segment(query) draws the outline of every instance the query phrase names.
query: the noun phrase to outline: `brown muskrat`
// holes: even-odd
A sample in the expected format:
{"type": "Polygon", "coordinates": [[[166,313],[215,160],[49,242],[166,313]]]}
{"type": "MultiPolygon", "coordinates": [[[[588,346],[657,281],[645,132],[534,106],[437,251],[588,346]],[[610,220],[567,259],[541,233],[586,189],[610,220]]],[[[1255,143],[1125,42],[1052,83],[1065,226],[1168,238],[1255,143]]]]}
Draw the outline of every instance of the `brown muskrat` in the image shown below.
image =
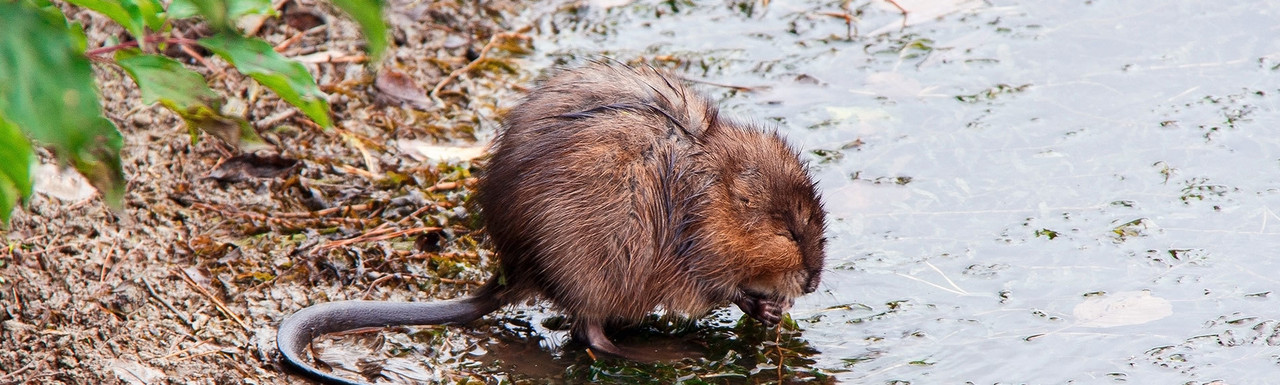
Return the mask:
{"type": "Polygon", "coordinates": [[[649,67],[635,68],[615,62],[596,62],[584,67],[563,71],[542,83],[506,115],[474,197],[500,262],[496,274],[472,296],[450,301],[428,302],[341,301],[314,305],[284,320],[276,337],[285,362],[318,380],[334,383],[353,383],[303,364],[303,352],[314,337],[327,333],[363,327],[416,324],[464,324],[505,306],[537,296],[547,299],[572,320],[573,336],[598,352],[628,357],[604,335],[604,326],[637,322],[656,309],[695,317],[730,301],[767,326],[777,323],[798,296],[815,291],[823,268],[825,215],[813,182],[796,154],[778,135],[723,117],[707,98],[687,88],[675,77],[649,67]]]}

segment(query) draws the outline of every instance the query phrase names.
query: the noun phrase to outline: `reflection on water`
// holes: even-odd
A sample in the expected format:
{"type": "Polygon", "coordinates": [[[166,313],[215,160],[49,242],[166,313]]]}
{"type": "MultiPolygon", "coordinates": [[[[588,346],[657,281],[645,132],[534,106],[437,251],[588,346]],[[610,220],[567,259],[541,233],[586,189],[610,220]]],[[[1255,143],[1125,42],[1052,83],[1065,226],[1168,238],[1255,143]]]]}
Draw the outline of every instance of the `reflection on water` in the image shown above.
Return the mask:
{"type": "Polygon", "coordinates": [[[774,125],[809,157],[831,212],[829,268],[821,291],[798,302],[793,314],[804,331],[799,337],[818,352],[811,367],[849,382],[980,383],[1010,382],[1265,383],[1280,370],[1280,314],[1272,292],[1279,288],[1280,183],[1280,2],[1174,0],[1155,4],[1110,1],[1044,2],[1015,1],[897,0],[907,11],[906,17],[888,1],[753,1],[695,2],[679,1],[592,1],[534,6],[538,38],[526,68],[539,69],[605,55],[626,61],[643,61],[684,72],[719,99],[727,113],[774,125]]]}

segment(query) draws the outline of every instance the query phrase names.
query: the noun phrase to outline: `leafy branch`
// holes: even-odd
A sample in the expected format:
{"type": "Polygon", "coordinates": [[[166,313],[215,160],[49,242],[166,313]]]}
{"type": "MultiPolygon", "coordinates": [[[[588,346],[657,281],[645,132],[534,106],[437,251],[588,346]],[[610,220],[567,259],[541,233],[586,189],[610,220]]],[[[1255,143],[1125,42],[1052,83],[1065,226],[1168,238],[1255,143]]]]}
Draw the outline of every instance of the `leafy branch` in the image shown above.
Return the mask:
{"type": "MultiPolygon", "coordinates": [[[[113,64],[123,69],[139,87],[144,103],[162,105],[182,118],[194,142],[201,130],[245,151],[268,146],[244,118],[223,112],[226,99],[210,88],[203,76],[174,59],[155,53],[158,47],[177,44],[190,53],[195,45],[208,50],[297,108],[320,127],[332,126],[326,97],[302,63],[283,57],[264,40],[244,35],[234,27],[234,21],[249,15],[274,15],[270,0],[174,0],[166,6],[159,0],[66,0],[73,5],[99,13],[121,25],[134,40],[88,50],[83,26],[69,20],[50,0],[0,0],[0,225],[6,224],[15,206],[28,200],[32,192],[36,145],[49,148],[59,161],[74,167],[102,193],[108,206],[121,208],[125,182],[120,155],[123,139],[115,124],[103,115],[101,98],[93,79],[90,61],[113,64]],[[215,34],[190,40],[174,30],[174,21],[199,17],[215,34]]],[[[382,0],[333,0],[333,4],[347,12],[362,28],[373,63],[386,48],[386,27],[381,17],[382,0]]]]}

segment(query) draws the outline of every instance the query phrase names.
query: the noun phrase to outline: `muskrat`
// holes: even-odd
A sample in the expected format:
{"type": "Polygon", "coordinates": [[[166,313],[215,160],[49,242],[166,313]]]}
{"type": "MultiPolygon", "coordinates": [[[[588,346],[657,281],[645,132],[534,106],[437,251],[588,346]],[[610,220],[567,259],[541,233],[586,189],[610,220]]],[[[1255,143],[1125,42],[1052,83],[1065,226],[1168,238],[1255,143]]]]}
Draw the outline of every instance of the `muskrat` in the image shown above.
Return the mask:
{"type": "Polygon", "coordinates": [[[335,383],[353,383],[303,364],[302,354],[314,337],[327,333],[363,327],[415,324],[465,324],[501,307],[540,295],[572,319],[572,335],[595,351],[621,357],[629,357],[603,334],[605,326],[637,322],[656,309],[695,317],[730,301],[766,326],[776,324],[798,296],[816,290],[824,263],[825,214],[816,189],[797,153],[776,134],[720,116],[718,109],[705,97],[688,88],[674,76],[650,67],[637,68],[614,62],[594,62],[584,67],[563,71],[542,83],[506,115],[474,197],[499,261],[498,271],[469,298],[435,302],[340,301],[311,306],[286,319],[276,334],[284,362],[320,381],[335,383]]]}

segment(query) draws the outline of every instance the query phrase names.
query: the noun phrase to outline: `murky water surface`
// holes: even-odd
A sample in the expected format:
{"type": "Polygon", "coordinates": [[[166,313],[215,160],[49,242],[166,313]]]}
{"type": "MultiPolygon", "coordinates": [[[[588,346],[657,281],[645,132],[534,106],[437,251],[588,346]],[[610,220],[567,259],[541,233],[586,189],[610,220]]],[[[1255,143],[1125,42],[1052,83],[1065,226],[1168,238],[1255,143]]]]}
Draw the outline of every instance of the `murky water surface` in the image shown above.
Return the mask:
{"type": "Polygon", "coordinates": [[[853,383],[1185,383],[1262,384],[1280,377],[1280,130],[1280,1],[1013,1],[897,0],[909,13],[905,17],[888,1],[729,1],[596,1],[580,7],[549,5],[534,8],[543,13],[529,66],[539,68],[606,55],[626,61],[644,59],[714,84],[748,87],[750,91],[706,85],[729,113],[777,126],[812,162],[830,213],[829,271],[819,292],[802,299],[793,311],[816,354],[814,367],[853,383]]]}

